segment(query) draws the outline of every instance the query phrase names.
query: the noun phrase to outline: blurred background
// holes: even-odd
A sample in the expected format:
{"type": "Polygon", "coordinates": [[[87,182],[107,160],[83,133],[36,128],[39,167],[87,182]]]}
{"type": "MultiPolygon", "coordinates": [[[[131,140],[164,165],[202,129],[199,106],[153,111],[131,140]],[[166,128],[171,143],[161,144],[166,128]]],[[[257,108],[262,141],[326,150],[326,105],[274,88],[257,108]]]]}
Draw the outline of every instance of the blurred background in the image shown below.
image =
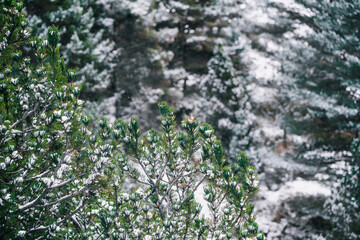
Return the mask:
{"type": "Polygon", "coordinates": [[[77,83],[82,86],[82,97],[87,103],[85,111],[96,117],[104,115],[113,120],[120,117],[127,121],[131,116],[138,116],[144,131],[159,125],[157,102],[165,100],[176,110],[177,122],[187,116],[193,116],[212,125],[223,144],[230,162],[239,151],[245,151],[258,171],[261,184],[259,192],[254,200],[257,211],[259,228],[271,239],[327,239],[334,230],[334,219],[345,224],[360,219],[340,219],[331,217],[337,203],[334,199],[334,193],[347,173],[348,162],[353,158],[350,147],[360,128],[360,31],[360,1],[341,0],[335,1],[313,0],[45,0],[24,0],[33,35],[46,36],[47,26],[58,25],[61,38],[61,51],[69,67],[77,71],[77,83]]]}

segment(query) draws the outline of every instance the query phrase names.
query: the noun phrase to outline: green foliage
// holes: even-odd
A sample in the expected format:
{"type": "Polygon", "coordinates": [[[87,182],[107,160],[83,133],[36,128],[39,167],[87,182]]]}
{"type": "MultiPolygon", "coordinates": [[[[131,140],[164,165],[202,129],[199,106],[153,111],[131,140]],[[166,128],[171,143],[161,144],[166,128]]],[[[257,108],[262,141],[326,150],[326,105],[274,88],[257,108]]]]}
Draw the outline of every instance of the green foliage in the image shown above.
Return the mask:
{"type": "MultiPolygon", "coordinates": [[[[24,43],[29,37],[28,22],[26,18],[22,12],[23,6],[22,2],[12,1],[7,0],[1,4],[2,8],[0,10],[0,49],[1,53],[0,58],[0,63],[1,71],[3,71],[6,65],[15,58],[21,57],[20,53],[14,53],[18,46],[24,43]]],[[[2,75],[1,78],[5,78],[2,75]]]]}
{"type": "Polygon", "coordinates": [[[115,122],[114,130],[117,147],[121,142],[125,148],[126,153],[116,164],[123,174],[122,181],[133,181],[133,186],[129,192],[118,192],[117,188],[111,186],[107,190],[110,197],[101,199],[101,207],[92,210],[94,218],[93,225],[99,229],[98,233],[92,231],[83,234],[89,237],[104,239],[242,239],[250,237],[254,239],[264,239],[263,235],[259,233],[255,220],[254,207],[249,198],[258,190],[258,183],[255,171],[244,154],[239,155],[238,161],[230,165],[226,161],[221,143],[214,135],[214,131],[208,123],[200,124],[194,117],[189,117],[183,120],[181,125],[184,131],[177,131],[174,113],[174,109],[168,106],[166,102],[160,102],[159,107],[162,116],[161,123],[162,132],[151,129],[141,138],[138,120],[134,117],[127,124],[120,119],[115,122]],[[200,200],[202,195],[207,205],[201,204],[200,200]]]}
{"type": "Polygon", "coordinates": [[[61,53],[64,57],[65,63],[70,67],[76,69],[77,81],[83,84],[82,98],[95,100],[101,97],[94,89],[103,89],[110,82],[111,64],[113,57],[112,52],[115,44],[110,40],[108,31],[113,26],[103,24],[103,20],[106,9],[102,1],[88,1],[76,0],[68,1],[32,0],[25,0],[24,4],[28,13],[30,16],[29,21],[32,31],[35,36],[44,35],[50,26],[57,25],[61,39],[58,39],[63,47],[61,49],[61,53]]]}
{"type": "Polygon", "coordinates": [[[259,183],[255,171],[243,153],[232,165],[227,163],[221,142],[215,137],[213,128],[209,124],[201,123],[192,116],[182,120],[183,132],[176,129],[174,110],[165,102],[159,103],[162,132],[151,129],[142,136],[138,120],[134,117],[127,123],[120,119],[110,125],[105,117],[95,123],[82,110],[83,101],[79,98],[81,90],[74,83],[77,73],[66,68],[64,59],[60,55],[60,40],[58,27],[53,26],[48,29],[46,40],[35,37],[29,39],[21,4],[16,1],[1,1],[1,38],[0,99],[0,213],[1,239],[194,239],[264,239],[264,235],[258,232],[251,196],[257,191],[259,183]],[[20,44],[24,44],[25,53],[20,50],[20,44]],[[206,204],[201,204],[199,198],[203,197],[206,204]]]}
{"type": "Polygon", "coordinates": [[[27,38],[26,20],[21,12],[22,4],[15,1],[3,1],[1,5],[1,41],[5,47],[1,49],[0,91],[0,176],[1,180],[0,187],[0,224],[2,230],[0,234],[2,239],[36,238],[40,236],[51,239],[66,229],[75,227],[74,215],[90,201],[97,190],[94,185],[103,174],[103,168],[112,156],[112,146],[105,142],[113,128],[105,122],[99,122],[98,131],[93,131],[89,126],[89,118],[81,113],[83,101],[79,99],[80,88],[73,84],[73,71],[67,71],[59,52],[59,40],[57,27],[51,27],[48,31],[48,36],[46,40],[41,40],[35,37],[31,39],[27,38]],[[21,52],[19,48],[22,43],[30,52],[29,57],[21,52]]]}

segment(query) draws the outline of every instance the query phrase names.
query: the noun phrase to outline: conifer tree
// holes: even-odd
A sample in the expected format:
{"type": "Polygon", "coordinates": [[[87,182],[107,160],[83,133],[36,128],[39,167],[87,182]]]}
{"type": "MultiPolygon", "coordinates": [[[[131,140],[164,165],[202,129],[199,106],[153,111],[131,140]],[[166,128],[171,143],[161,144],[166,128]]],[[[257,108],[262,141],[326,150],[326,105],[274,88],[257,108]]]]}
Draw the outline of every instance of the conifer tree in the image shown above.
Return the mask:
{"type": "Polygon", "coordinates": [[[61,39],[61,52],[67,66],[73,68],[77,71],[77,82],[82,84],[82,97],[91,100],[98,100],[105,97],[107,87],[109,87],[112,77],[113,60],[117,53],[115,49],[115,44],[111,37],[112,35],[114,19],[109,18],[108,8],[110,8],[110,2],[72,0],[70,1],[26,0],[24,4],[30,17],[30,23],[34,36],[40,36],[46,33],[48,27],[52,25],[58,26],[61,39]]]}
{"type": "Polygon", "coordinates": [[[202,108],[204,114],[206,114],[205,119],[214,126],[216,132],[222,140],[225,146],[228,146],[228,150],[229,156],[234,156],[238,152],[242,151],[248,148],[251,142],[251,131],[255,124],[255,117],[251,110],[252,108],[249,95],[246,89],[246,78],[238,73],[234,67],[231,59],[224,51],[223,46],[219,45],[214,49],[214,56],[208,61],[208,74],[203,80],[203,90],[205,97],[202,108]]]}
{"type": "Polygon", "coordinates": [[[285,48],[282,70],[285,74],[283,91],[285,102],[290,102],[287,117],[288,129],[298,134],[311,134],[315,140],[309,150],[318,149],[332,151],[341,151],[348,150],[360,123],[359,105],[360,97],[360,66],[359,61],[360,57],[359,30],[360,23],[359,16],[360,3],[356,0],[342,0],[338,1],[298,1],[307,12],[297,13],[290,9],[285,9],[280,5],[275,5],[280,11],[284,11],[290,16],[288,22],[292,26],[296,26],[298,21],[304,25],[305,33],[297,37],[297,41],[292,41],[288,44],[282,44],[285,48]]]}
{"type": "Polygon", "coordinates": [[[299,157],[305,160],[322,161],[318,165],[329,162],[344,162],[343,174],[338,174],[332,194],[325,206],[330,215],[330,220],[333,224],[332,239],[359,239],[359,233],[359,158],[359,141],[357,137],[360,126],[360,54],[360,34],[360,2],[356,0],[322,1],[296,1],[304,11],[296,11],[292,8],[287,9],[283,5],[274,3],[271,5],[280,11],[287,14],[288,18],[282,23],[288,29],[294,28],[299,31],[296,35],[287,34],[292,37],[292,41],[285,41],[282,57],[283,87],[283,99],[287,106],[285,121],[289,130],[293,133],[307,135],[311,141],[307,141],[300,149],[299,157]],[[348,163],[347,160],[351,151],[351,159],[348,163]]]}
{"type": "Polygon", "coordinates": [[[100,120],[96,131],[91,130],[89,117],[81,113],[83,101],[79,99],[80,89],[73,84],[75,76],[74,72],[66,69],[64,62],[59,53],[59,35],[56,27],[51,27],[48,31],[46,41],[36,37],[29,39],[29,31],[21,2],[8,0],[1,3],[0,14],[1,27],[0,38],[1,45],[0,58],[0,163],[0,211],[1,239],[35,238],[43,236],[49,239],[59,235],[65,228],[71,228],[78,225],[74,216],[97,190],[94,184],[103,173],[103,167],[109,160],[112,155],[112,147],[104,141],[110,136],[111,128],[104,120],[100,120]],[[19,50],[21,45],[26,48],[31,49],[28,56],[19,50]]]}

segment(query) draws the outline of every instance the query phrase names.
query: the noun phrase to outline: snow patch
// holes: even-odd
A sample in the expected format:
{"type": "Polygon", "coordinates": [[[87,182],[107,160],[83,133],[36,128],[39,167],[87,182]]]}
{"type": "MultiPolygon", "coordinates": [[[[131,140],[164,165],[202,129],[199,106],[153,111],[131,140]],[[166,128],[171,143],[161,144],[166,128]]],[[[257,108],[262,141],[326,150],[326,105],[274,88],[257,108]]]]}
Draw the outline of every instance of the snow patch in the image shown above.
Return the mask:
{"type": "Polygon", "coordinates": [[[258,103],[269,102],[273,101],[277,93],[277,90],[273,88],[259,86],[255,84],[251,84],[246,88],[249,90],[251,97],[253,101],[258,103]]]}

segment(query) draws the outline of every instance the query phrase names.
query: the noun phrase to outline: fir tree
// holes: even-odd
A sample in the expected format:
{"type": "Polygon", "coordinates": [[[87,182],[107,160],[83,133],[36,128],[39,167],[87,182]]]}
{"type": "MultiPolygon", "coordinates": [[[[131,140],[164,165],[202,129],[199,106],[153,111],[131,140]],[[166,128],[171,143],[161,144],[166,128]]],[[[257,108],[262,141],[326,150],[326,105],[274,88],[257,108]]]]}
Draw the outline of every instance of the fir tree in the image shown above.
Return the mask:
{"type": "Polygon", "coordinates": [[[228,146],[228,150],[229,156],[234,156],[238,152],[249,148],[251,141],[251,131],[255,124],[255,117],[251,110],[252,108],[249,95],[246,89],[246,78],[238,73],[234,67],[231,58],[225,52],[222,46],[218,45],[214,51],[214,56],[208,61],[208,74],[203,80],[203,90],[205,98],[201,108],[202,112],[206,114],[205,119],[214,126],[216,132],[222,140],[225,146],[228,146]]]}
{"type": "Polygon", "coordinates": [[[283,61],[282,70],[285,74],[284,85],[288,87],[283,89],[286,102],[291,102],[288,106],[287,121],[289,130],[298,134],[311,134],[315,140],[309,150],[318,149],[332,151],[341,151],[349,149],[352,139],[355,135],[360,123],[359,105],[360,97],[360,76],[359,53],[360,47],[359,40],[360,12],[359,14],[360,5],[359,1],[347,0],[339,1],[298,1],[304,9],[308,9],[302,13],[298,13],[290,9],[285,9],[280,5],[275,5],[279,10],[287,13],[291,17],[285,21],[291,26],[296,26],[296,21],[300,21],[304,26],[306,33],[298,36],[297,40],[283,45],[286,49],[283,61]]]}
{"type": "MultiPolygon", "coordinates": [[[[359,27],[360,23],[360,2],[356,0],[322,1],[305,1],[297,1],[298,7],[305,11],[298,11],[286,8],[280,4],[272,3],[272,6],[282,12],[287,14],[287,18],[278,20],[288,30],[295,27],[294,33],[285,33],[292,37],[292,41],[286,41],[281,45],[285,48],[281,54],[283,79],[283,100],[286,104],[286,114],[285,118],[286,126],[292,133],[307,135],[310,140],[303,144],[299,151],[298,157],[309,162],[320,161],[319,165],[329,162],[345,162],[344,173],[337,178],[333,184],[338,186],[333,191],[331,198],[326,203],[327,210],[330,214],[330,220],[334,225],[332,239],[359,239],[359,174],[358,139],[354,140],[360,126],[360,63],[359,27]],[[350,153],[351,159],[348,164],[347,160],[350,153]],[[303,28],[295,29],[300,26],[299,22],[303,28]]],[[[333,171],[329,167],[327,171],[333,171]]]]}

